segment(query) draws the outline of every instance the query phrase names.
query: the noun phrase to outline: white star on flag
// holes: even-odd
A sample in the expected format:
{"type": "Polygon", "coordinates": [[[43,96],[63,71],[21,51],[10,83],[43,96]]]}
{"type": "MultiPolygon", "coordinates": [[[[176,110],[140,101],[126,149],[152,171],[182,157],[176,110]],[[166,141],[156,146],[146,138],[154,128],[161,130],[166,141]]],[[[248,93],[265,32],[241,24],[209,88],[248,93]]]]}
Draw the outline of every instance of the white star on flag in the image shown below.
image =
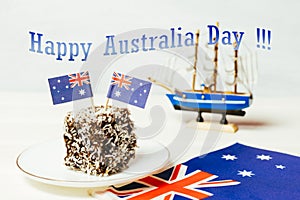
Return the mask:
{"type": "Polygon", "coordinates": [[[86,93],[84,89],[81,89],[80,88],[79,93],[81,96],[85,95],[85,93],[86,93]]]}
{"type": "Polygon", "coordinates": [[[263,155],[257,155],[257,157],[255,158],[262,160],[270,160],[273,158],[271,156],[262,154],[263,155]]]}
{"type": "Polygon", "coordinates": [[[121,96],[121,92],[120,91],[116,91],[115,94],[116,97],[120,97],[121,96]]]}
{"type": "Polygon", "coordinates": [[[244,170],[242,171],[237,171],[240,172],[236,175],[241,175],[243,177],[247,177],[245,176],[250,177],[251,177],[256,174],[252,173],[252,171],[248,171],[244,170]]]}
{"type": "Polygon", "coordinates": [[[283,169],[287,167],[283,165],[275,165],[277,169],[283,169]]]}
{"type": "Polygon", "coordinates": [[[234,155],[226,154],[228,155],[224,155],[223,154],[222,159],[229,160],[234,160],[238,158],[234,155]]]}

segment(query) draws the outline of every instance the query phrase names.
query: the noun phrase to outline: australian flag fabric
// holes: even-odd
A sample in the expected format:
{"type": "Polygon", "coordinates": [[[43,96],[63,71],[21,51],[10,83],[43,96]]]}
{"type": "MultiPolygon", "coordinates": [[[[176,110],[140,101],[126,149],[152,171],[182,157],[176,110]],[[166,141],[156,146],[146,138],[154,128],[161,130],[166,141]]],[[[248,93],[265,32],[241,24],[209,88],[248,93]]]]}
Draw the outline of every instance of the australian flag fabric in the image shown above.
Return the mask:
{"type": "Polygon", "coordinates": [[[293,200],[300,199],[300,161],[299,157],[252,147],[237,143],[231,146],[208,154],[207,155],[194,158],[184,163],[175,166],[158,174],[148,176],[137,181],[120,187],[116,187],[112,186],[104,192],[95,192],[95,197],[101,200],[103,195],[112,199],[135,200],[148,200],[152,199],[157,200],[194,200],[198,199],[225,200],[293,200]]]}
{"type": "Polygon", "coordinates": [[[151,82],[128,76],[120,73],[114,72],[112,77],[110,86],[108,92],[107,97],[116,100],[132,105],[142,108],[144,108],[148,98],[152,83],[151,82]]]}
{"type": "Polygon", "coordinates": [[[50,89],[53,103],[54,105],[81,99],[88,98],[93,96],[90,81],[89,73],[86,71],[84,72],[83,72],[72,74],[67,75],[48,79],[50,89]]]}

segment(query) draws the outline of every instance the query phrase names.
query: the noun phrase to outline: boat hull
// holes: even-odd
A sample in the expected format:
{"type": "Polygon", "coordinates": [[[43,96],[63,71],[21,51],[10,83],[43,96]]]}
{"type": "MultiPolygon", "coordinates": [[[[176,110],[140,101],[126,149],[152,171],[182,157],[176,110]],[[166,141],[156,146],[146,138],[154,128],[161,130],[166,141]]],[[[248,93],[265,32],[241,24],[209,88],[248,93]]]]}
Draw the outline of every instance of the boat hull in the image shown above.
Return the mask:
{"type": "Polygon", "coordinates": [[[226,113],[230,114],[231,113],[238,115],[244,115],[244,111],[241,111],[251,105],[251,94],[237,94],[215,93],[191,92],[184,92],[181,94],[167,94],[168,97],[175,109],[180,110],[186,110],[203,112],[226,113]]]}

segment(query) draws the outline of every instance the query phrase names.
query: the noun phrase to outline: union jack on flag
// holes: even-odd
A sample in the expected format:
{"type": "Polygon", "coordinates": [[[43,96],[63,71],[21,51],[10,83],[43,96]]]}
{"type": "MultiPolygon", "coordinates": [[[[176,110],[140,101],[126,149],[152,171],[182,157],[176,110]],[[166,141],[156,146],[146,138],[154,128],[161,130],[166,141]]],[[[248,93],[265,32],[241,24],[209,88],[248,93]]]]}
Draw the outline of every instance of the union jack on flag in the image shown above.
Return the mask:
{"type": "Polygon", "coordinates": [[[128,200],[148,200],[153,199],[159,197],[164,200],[170,200],[177,196],[185,197],[185,199],[203,199],[212,196],[212,194],[201,189],[208,187],[215,187],[230,186],[239,184],[239,182],[233,180],[229,180],[213,181],[212,180],[218,177],[209,173],[198,170],[186,175],[187,166],[180,164],[163,173],[146,177],[138,180],[135,184],[140,184],[139,188],[130,189],[131,186],[129,185],[119,188],[112,187],[109,189],[107,191],[121,198],[128,200]]]}
{"type": "Polygon", "coordinates": [[[108,92],[107,97],[116,100],[132,105],[142,108],[144,108],[148,98],[152,83],[151,82],[132,77],[127,75],[115,72],[114,72],[112,77],[111,79],[111,83],[108,92]]]}
{"type": "Polygon", "coordinates": [[[84,85],[82,84],[90,84],[90,79],[88,71],[85,71],[85,72],[73,74],[69,74],[68,77],[69,75],[69,81],[71,85],[71,88],[75,88],[73,87],[78,86],[80,87],[84,85]]]}
{"type": "Polygon", "coordinates": [[[196,157],[184,163],[175,166],[158,174],[148,176],[139,180],[120,187],[111,186],[105,191],[95,191],[94,197],[100,199],[107,196],[109,199],[138,200],[196,200],[201,199],[224,200],[253,200],[257,199],[262,200],[291,200],[300,199],[300,192],[299,188],[300,182],[300,159],[299,157],[272,151],[251,147],[237,143],[236,144],[200,157],[196,157]]]}
{"type": "Polygon", "coordinates": [[[130,81],[132,78],[133,77],[126,76],[126,75],[114,72],[112,77],[111,84],[112,85],[116,85],[120,88],[124,87],[127,90],[131,89],[128,87],[130,86],[132,82],[130,81]]]}
{"type": "Polygon", "coordinates": [[[89,74],[87,70],[84,72],[76,73],[57,77],[48,79],[51,94],[53,103],[54,105],[57,104],[68,102],[81,99],[88,98],[93,96],[91,87],[89,74]]]}

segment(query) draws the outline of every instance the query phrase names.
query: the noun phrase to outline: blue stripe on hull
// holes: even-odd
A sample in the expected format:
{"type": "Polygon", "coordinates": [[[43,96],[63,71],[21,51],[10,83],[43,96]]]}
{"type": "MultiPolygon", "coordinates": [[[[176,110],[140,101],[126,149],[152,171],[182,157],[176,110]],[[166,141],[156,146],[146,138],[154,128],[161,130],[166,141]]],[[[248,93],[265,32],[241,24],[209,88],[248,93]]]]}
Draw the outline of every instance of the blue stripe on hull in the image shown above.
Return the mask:
{"type": "Polygon", "coordinates": [[[214,110],[241,110],[250,106],[250,95],[231,94],[213,93],[202,93],[184,92],[185,98],[183,98],[179,95],[175,94],[166,94],[173,105],[174,106],[178,106],[182,108],[195,109],[199,109],[199,110],[203,109],[214,110]]]}

